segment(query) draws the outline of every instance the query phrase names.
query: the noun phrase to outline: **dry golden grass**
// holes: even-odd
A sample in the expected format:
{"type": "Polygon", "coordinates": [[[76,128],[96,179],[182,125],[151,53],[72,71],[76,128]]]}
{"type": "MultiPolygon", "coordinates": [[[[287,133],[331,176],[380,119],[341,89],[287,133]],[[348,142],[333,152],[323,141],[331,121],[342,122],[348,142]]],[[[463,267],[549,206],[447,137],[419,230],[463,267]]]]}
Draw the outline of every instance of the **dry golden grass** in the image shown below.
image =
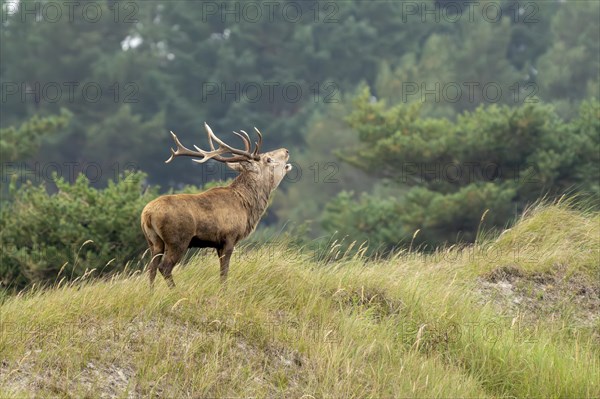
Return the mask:
{"type": "Polygon", "coordinates": [[[170,291],[161,280],[152,291],[143,275],[122,276],[109,281],[85,281],[9,298],[0,306],[0,397],[330,397],[600,397],[600,322],[580,323],[566,307],[551,318],[530,318],[523,314],[534,309],[516,307],[516,312],[505,312],[480,284],[497,270],[517,270],[521,277],[547,275],[567,270],[565,278],[576,276],[596,288],[599,272],[600,227],[598,214],[578,212],[562,204],[535,208],[514,227],[496,239],[488,238],[473,246],[457,247],[426,255],[413,251],[375,262],[367,262],[359,256],[348,256],[329,263],[314,263],[310,253],[283,243],[248,251],[241,248],[233,258],[229,282],[224,288],[219,282],[216,256],[194,256],[186,265],[175,269],[176,289],[170,291]]]}

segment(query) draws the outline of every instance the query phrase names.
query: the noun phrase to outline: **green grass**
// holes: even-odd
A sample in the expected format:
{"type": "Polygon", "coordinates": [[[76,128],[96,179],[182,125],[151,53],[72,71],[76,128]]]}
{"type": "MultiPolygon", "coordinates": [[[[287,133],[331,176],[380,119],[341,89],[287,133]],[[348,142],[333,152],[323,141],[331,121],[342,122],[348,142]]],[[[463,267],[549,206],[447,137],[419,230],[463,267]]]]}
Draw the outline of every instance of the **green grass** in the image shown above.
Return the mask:
{"type": "MultiPolygon", "coordinates": [[[[552,288],[537,282],[543,275],[557,285],[575,281],[589,288],[600,289],[600,219],[597,213],[576,211],[564,205],[538,206],[499,238],[487,237],[474,246],[450,248],[428,256],[414,251],[372,263],[355,256],[326,263],[315,263],[310,253],[282,244],[249,251],[240,248],[234,257],[227,286],[220,285],[216,255],[197,255],[175,270],[176,289],[170,291],[161,280],[152,291],[143,275],[124,276],[108,281],[86,281],[8,298],[0,307],[0,397],[98,397],[312,397],[600,397],[600,325],[593,309],[579,309],[563,297],[545,303],[534,290],[552,288]],[[536,305],[508,309],[481,286],[499,270],[518,275],[536,305]]],[[[576,297],[589,307],[599,290],[576,297]]]]}

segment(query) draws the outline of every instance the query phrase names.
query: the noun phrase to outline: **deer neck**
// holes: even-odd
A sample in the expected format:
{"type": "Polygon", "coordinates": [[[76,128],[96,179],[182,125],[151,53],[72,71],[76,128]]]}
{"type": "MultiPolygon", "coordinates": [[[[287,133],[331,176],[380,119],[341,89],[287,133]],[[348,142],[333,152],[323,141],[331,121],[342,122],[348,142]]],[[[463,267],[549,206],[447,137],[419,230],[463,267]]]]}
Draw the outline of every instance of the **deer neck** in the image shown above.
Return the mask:
{"type": "Polygon", "coordinates": [[[269,186],[258,180],[254,179],[249,174],[243,173],[236,177],[236,178],[230,185],[231,190],[238,195],[243,207],[246,209],[248,217],[248,225],[249,229],[248,234],[255,228],[266,209],[268,205],[270,195],[272,191],[269,186]]]}

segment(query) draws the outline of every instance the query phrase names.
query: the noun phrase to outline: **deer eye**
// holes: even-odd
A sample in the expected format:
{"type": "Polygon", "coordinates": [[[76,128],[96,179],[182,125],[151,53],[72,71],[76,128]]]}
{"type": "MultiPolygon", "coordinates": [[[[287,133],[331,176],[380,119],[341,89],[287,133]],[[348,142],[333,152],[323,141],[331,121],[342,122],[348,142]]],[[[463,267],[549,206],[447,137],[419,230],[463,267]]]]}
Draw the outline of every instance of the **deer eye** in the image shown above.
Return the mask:
{"type": "Polygon", "coordinates": [[[266,163],[272,163],[273,161],[274,160],[270,157],[267,157],[266,161],[268,162],[266,163]]]}

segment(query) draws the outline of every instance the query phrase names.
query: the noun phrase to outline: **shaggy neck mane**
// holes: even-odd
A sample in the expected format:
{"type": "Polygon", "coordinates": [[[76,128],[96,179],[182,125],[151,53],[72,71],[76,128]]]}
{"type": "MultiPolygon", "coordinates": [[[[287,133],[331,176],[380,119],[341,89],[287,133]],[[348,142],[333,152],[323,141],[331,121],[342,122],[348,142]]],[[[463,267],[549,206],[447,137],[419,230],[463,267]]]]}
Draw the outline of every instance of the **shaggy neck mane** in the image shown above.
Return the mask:
{"type": "Polygon", "coordinates": [[[248,214],[248,229],[246,234],[250,234],[255,228],[268,205],[269,198],[272,190],[266,181],[257,179],[249,172],[244,171],[237,176],[229,186],[233,192],[237,194],[248,214]]]}

